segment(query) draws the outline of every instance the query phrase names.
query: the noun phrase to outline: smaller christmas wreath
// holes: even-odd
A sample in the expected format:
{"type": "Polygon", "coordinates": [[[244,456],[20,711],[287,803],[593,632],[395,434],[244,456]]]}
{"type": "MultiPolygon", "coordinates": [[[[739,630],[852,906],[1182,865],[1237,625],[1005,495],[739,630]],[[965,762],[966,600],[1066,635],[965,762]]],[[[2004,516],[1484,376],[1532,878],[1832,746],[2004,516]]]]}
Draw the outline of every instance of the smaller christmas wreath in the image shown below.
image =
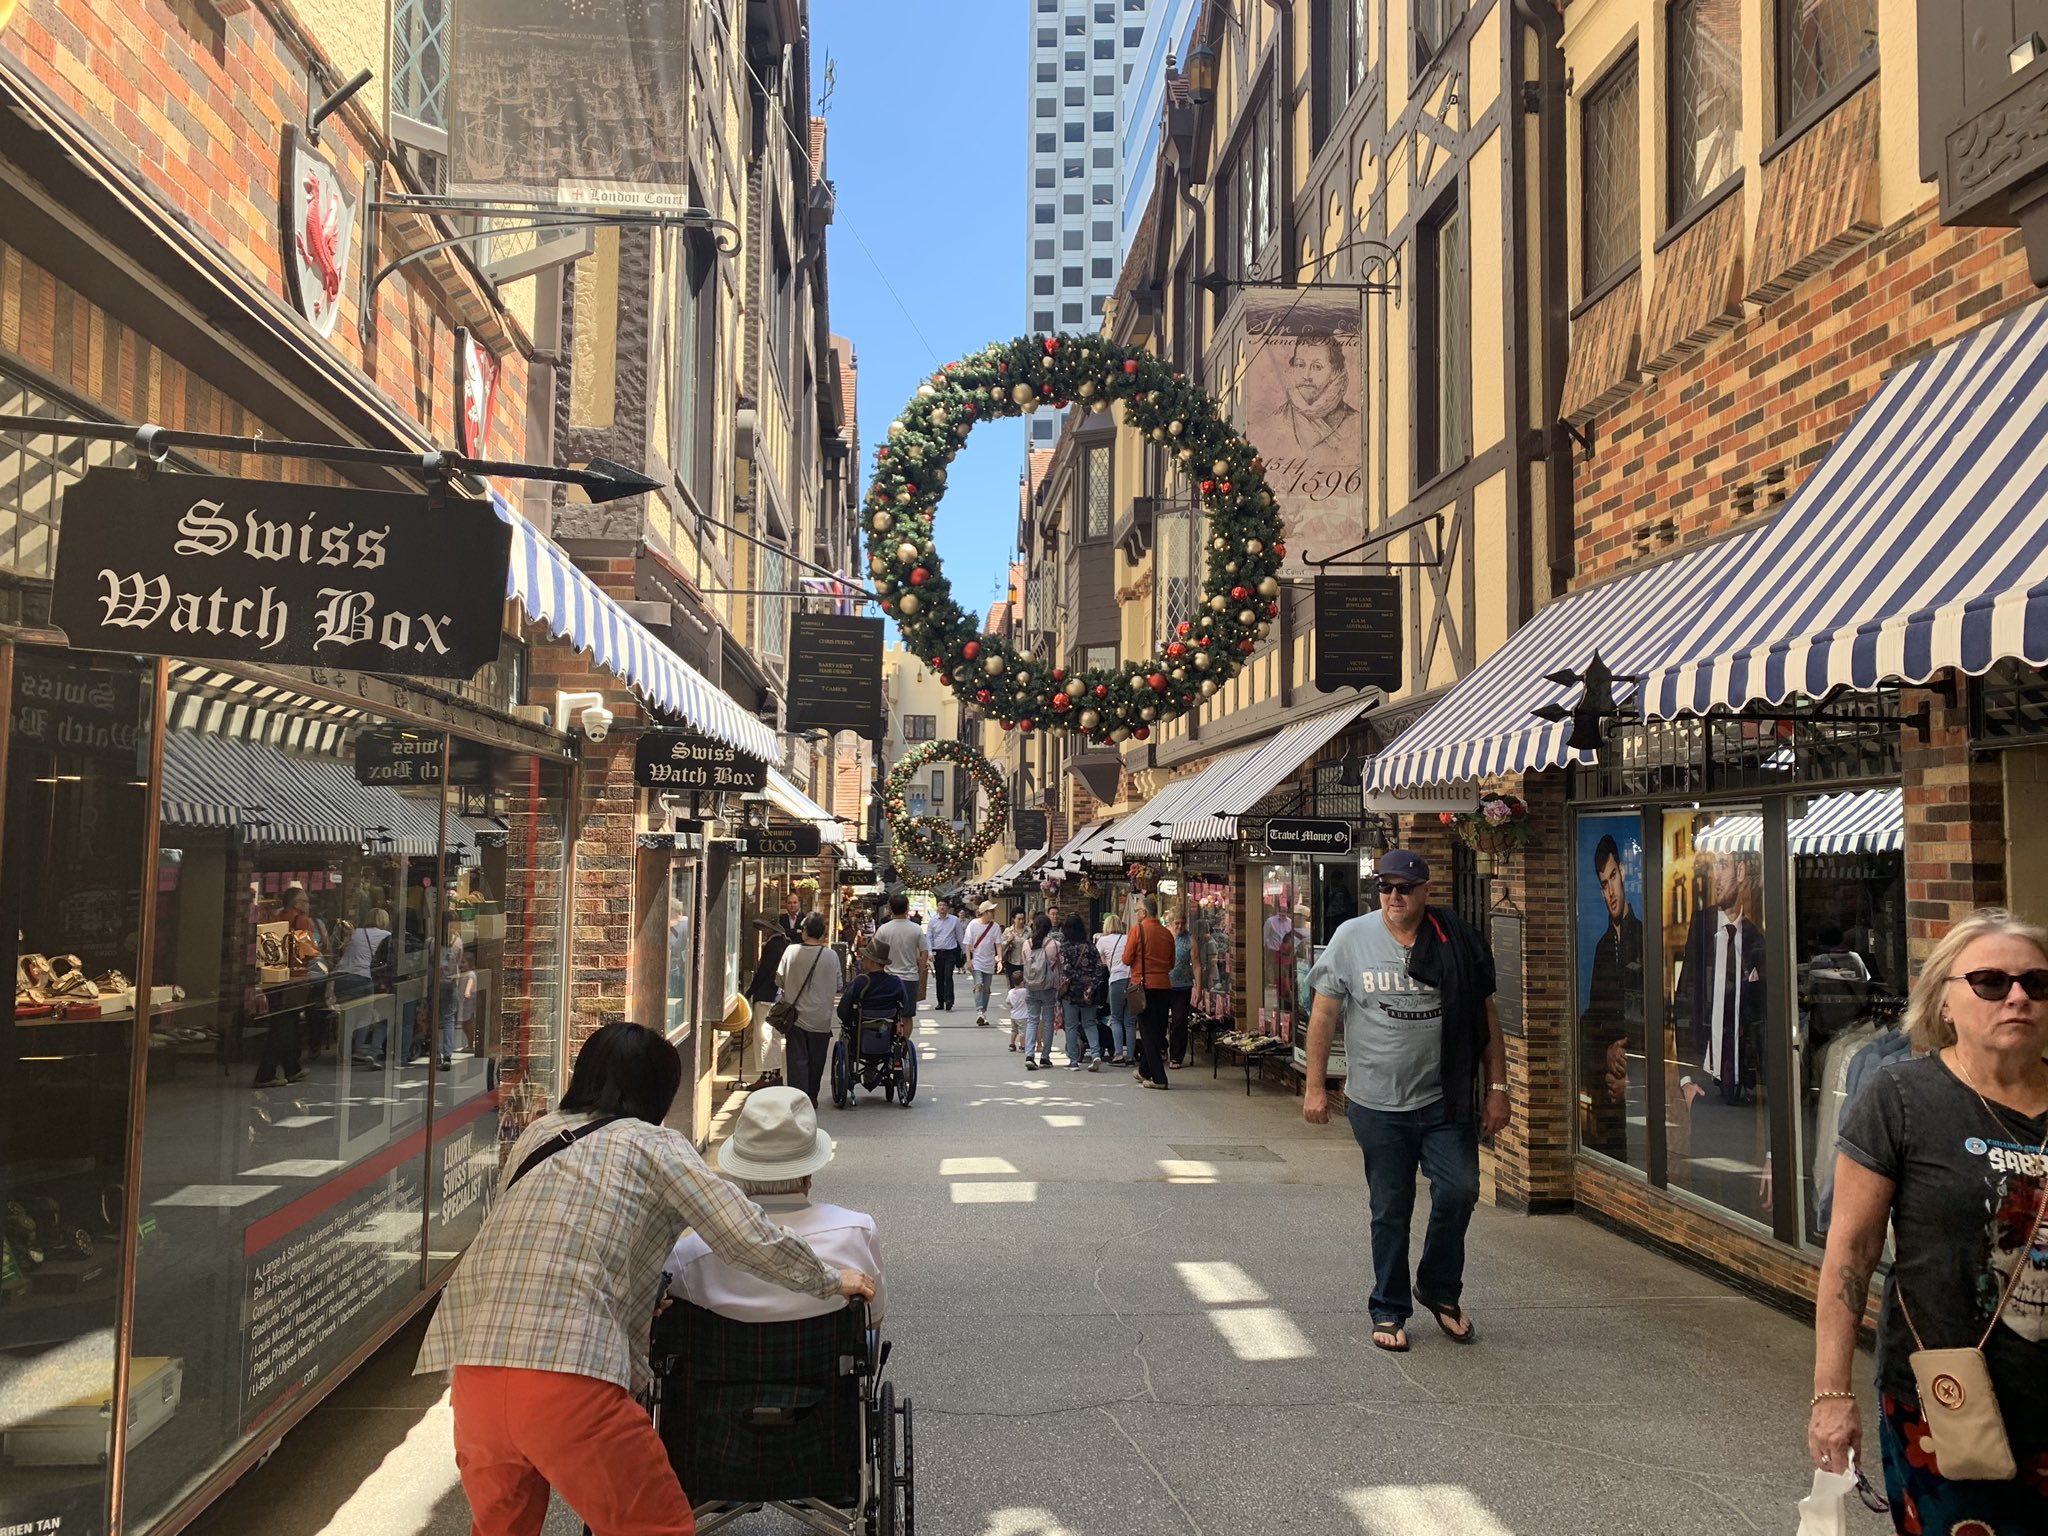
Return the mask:
{"type": "Polygon", "coordinates": [[[933,867],[940,882],[964,873],[998,840],[1007,812],[1007,795],[1001,772],[977,750],[955,741],[929,741],[912,748],[889,772],[883,788],[883,807],[896,848],[905,856],[933,867]],[[951,762],[965,770],[982,790],[982,807],[978,824],[965,836],[935,817],[909,815],[906,795],[909,779],[920,767],[935,761],[951,762]]]}

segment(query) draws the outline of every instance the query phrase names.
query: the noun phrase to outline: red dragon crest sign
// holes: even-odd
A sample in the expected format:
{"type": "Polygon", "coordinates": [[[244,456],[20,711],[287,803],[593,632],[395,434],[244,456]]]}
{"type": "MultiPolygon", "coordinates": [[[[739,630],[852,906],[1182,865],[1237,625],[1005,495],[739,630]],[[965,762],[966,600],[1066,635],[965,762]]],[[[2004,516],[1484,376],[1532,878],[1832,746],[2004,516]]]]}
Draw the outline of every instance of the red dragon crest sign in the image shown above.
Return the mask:
{"type": "Polygon", "coordinates": [[[355,231],[356,206],[344,193],[337,171],[294,130],[286,128],[281,203],[284,264],[291,296],[298,310],[322,337],[330,337],[336,324],[355,231]]]}

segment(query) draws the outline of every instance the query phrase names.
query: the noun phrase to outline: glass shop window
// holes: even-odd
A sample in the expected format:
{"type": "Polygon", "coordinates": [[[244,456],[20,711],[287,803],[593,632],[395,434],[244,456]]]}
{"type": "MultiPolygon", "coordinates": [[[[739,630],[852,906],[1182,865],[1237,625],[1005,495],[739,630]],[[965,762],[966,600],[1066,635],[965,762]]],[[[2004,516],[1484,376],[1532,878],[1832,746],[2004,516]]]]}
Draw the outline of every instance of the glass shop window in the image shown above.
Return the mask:
{"type": "Polygon", "coordinates": [[[1648,1174],[1648,1074],[1651,1069],[1645,1032],[1645,972],[1642,822],[1639,812],[1579,816],[1575,852],[1576,997],[1579,1077],[1577,1098],[1580,1145],[1648,1174]]]}
{"type": "MultiPolygon", "coordinates": [[[[135,663],[20,647],[14,651],[4,841],[0,853],[0,928],[16,958],[17,987],[0,1031],[0,1416],[7,1458],[0,1476],[0,1529],[104,1530],[119,1280],[126,1241],[138,1242],[140,1265],[178,1261],[163,1215],[145,1203],[135,1231],[127,1231],[125,1186],[139,944],[144,902],[146,779],[152,734],[150,674],[135,663]]],[[[137,1386],[176,1397],[177,1361],[136,1360],[137,1386]]],[[[166,1427],[158,1414],[134,1429],[146,1440],[166,1427]]]]}

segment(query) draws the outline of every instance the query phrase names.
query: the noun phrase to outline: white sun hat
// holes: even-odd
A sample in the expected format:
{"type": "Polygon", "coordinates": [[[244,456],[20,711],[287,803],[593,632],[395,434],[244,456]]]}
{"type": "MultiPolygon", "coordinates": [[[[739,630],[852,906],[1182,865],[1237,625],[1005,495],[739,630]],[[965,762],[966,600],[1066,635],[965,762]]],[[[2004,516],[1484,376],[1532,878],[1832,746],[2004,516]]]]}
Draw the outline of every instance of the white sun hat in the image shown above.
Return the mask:
{"type": "Polygon", "coordinates": [[[733,1177],[761,1181],[791,1180],[809,1175],[824,1167],[835,1156],[833,1139],[817,1126],[816,1110],[805,1091],[786,1086],[763,1088],[749,1095],[730,1138],[720,1146],[717,1159],[720,1170],[733,1177]]]}

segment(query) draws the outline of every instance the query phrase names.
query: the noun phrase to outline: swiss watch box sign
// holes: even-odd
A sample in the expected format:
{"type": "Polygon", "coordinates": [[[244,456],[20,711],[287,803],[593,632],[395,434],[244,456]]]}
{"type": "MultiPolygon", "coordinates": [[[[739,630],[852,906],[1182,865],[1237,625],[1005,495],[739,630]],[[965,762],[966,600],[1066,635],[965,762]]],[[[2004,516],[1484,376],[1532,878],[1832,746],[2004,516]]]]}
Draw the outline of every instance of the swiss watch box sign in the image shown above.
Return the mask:
{"type": "Polygon", "coordinates": [[[289,665],[325,665],[417,677],[467,678],[499,656],[512,529],[483,501],[409,494],[100,467],[65,491],[51,615],[76,649],[289,665]]]}
{"type": "Polygon", "coordinates": [[[758,793],[767,787],[767,763],[721,742],[690,732],[664,729],[644,731],[635,743],[635,782],[642,787],[708,793],[758,793]]]}

